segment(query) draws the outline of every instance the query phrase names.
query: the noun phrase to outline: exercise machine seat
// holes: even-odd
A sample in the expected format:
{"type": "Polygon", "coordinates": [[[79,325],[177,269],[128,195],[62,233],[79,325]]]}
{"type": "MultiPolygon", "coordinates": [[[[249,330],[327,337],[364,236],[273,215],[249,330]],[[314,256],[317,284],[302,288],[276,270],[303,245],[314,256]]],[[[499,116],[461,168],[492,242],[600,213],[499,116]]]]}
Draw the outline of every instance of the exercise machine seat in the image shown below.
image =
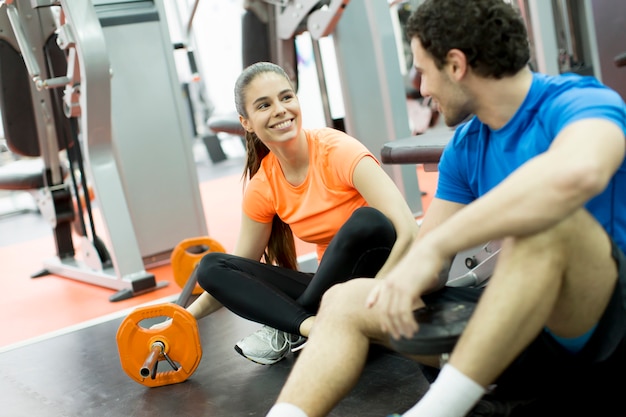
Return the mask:
{"type": "Polygon", "coordinates": [[[438,164],[442,153],[444,149],[454,134],[454,130],[445,127],[439,128],[428,129],[425,133],[410,137],[387,142],[383,146],[381,150],[381,161],[386,164],[438,164]]]}
{"type": "Polygon", "coordinates": [[[240,122],[238,114],[234,113],[228,114],[214,115],[209,118],[207,123],[210,130],[217,133],[221,132],[240,136],[245,136],[245,131],[240,122]]]}
{"type": "Polygon", "coordinates": [[[32,159],[21,159],[0,167],[0,189],[4,190],[19,191],[26,191],[43,188],[45,186],[44,179],[44,164],[42,158],[36,158],[32,159]]]}

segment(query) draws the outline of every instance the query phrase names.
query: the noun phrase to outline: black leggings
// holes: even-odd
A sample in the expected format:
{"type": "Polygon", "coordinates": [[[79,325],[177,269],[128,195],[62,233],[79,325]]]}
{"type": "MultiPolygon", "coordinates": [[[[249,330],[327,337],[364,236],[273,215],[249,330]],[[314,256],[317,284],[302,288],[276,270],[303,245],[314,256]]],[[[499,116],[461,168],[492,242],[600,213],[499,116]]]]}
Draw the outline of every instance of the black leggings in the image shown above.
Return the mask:
{"type": "Polygon", "coordinates": [[[224,253],[210,253],[204,256],[199,265],[197,273],[199,285],[234,313],[246,319],[268,325],[274,328],[294,334],[299,334],[299,327],[305,319],[316,314],[323,293],[334,284],[343,282],[356,277],[374,277],[386,261],[396,239],[396,232],[391,222],[378,210],[367,206],[356,210],[333,238],[328,246],[315,274],[296,271],[224,253]]]}

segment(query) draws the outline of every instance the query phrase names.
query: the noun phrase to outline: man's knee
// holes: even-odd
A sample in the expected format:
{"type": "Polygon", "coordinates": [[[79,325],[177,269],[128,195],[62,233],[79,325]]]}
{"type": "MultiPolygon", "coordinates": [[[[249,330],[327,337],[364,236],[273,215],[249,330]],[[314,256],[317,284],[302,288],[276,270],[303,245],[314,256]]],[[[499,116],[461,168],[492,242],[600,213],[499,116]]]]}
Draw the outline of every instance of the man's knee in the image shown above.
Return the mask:
{"type": "Polygon", "coordinates": [[[322,297],[318,316],[322,316],[327,312],[332,311],[333,315],[340,314],[343,316],[365,309],[365,298],[374,280],[370,278],[363,278],[361,279],[355,279],[334,285],[326,291],[322,297]]]}
{"type": "Polygon", "coordinates": [[[366,299],[377,280],[369,278],[357,278],[331,287],[324,295],[315,322],[315,328],[326,327],[340,328],[344,331],[355,332],[372,341],[378,341],[382,343],[387,340],[387,336],[381,331],[378,314],[374,309],[366,308],[366,299]]]}
{"type": "Polygon", "coordinates": [[[321,313],[332,308],[333,309],[341,308],[344,302],[349,300],[348,293],[349,295],[349,281],[343,283],[335,284],[324,293],[320,305],[320,313],[321,313]]]}

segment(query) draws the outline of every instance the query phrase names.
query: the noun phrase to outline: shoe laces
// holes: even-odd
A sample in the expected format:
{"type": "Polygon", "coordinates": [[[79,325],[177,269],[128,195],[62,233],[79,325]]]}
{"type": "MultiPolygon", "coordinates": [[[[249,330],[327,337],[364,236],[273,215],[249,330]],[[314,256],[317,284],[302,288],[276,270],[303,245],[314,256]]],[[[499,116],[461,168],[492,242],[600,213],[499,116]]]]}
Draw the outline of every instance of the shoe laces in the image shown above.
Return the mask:
{"type": "Polygon", "coordinates": [[[303,349],[307,343],[308,339],[302,336],[298,336],[295,340],[291,341],[290,339],[289,341],[290,349],[292,353],[297,352],[303,349]]]}
{"type": "Polygon", "coordinates": [[[283,352],[287,346],[291,347],[295,344],[297,344],[301,341],[302,337],[298,336],[292,341],[295,335],[272,328],[268,326],[264,326],[263,331],[269,339],[269,345],[271,349],[275,352],[283,352]]]}
{"type": "Polygon", "coordinates": [[[289,333],[279,331],[279,330],[272,328],[268,326],[264,326],[261,331],[265,333],[265,337],[269,340],[269,345],[271,349],[275,352],[281,352],[287,347],[288,343],[288,338],[285,336],[289,333]],[[282,342],[280,341],[282,336],[282,342]]]}

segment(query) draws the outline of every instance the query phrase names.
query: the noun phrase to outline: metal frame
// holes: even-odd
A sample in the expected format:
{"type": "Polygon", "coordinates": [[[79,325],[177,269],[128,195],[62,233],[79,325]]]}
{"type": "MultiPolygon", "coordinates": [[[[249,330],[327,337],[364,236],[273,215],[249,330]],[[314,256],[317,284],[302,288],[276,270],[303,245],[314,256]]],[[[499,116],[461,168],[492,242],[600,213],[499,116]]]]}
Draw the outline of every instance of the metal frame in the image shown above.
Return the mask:
{"type": "Polygon", "coordinates": [[[7,4],[6,9],[15,37],[10,43],[19,47],[33,83],[32,94],[43,159],[47,168],[59,166],[59,153],[47,88],[57,88],[65,85],[68,96],[65,108],[66,115],[80,113],[80,133],[83,144],[86,172],[94,189],[104,221],[104,225],[110,246],[108,250],[112,265],[103,265],[93,244],[86,238],[81,238],[82,259],[72,256],[59,256],[44,261],[44,274],[55,274],[119,291],[109,299],[116,301],[165,286],[167,282],[157,283],[153,274],[146,272],[130,215],[112,136],[111,113],[111,69],[104,34],[92,3],[84,0],[60,0],[65,20],[57,29],[59,46],[67,51],[70,62],[68,66],[68,76],[49,80],[43,79],[38,68],[43,67],[42,47],[51,27],[57,23],[49,7],[60,3],[51,1],[30,2],[25,0],[7,4]],[[80,75],[74,73],[77,68],[80,75]]]}
{"type": "MultiPolygon", "coordinates": [[[[373,152],[378,155],[386,142],[411,136],[404,85],[397,52],[396,41],[388,4],[379,0],[361,0],[352,2],[345,8],[333,35],[346,115],[345,120],[346,131],[361,141],[373,152]]],[[[394,181],[403,194],[414,215],[419,216],[423,211],[419,184],[414,166],[402,165],[382,166],[394,181]]]]}

